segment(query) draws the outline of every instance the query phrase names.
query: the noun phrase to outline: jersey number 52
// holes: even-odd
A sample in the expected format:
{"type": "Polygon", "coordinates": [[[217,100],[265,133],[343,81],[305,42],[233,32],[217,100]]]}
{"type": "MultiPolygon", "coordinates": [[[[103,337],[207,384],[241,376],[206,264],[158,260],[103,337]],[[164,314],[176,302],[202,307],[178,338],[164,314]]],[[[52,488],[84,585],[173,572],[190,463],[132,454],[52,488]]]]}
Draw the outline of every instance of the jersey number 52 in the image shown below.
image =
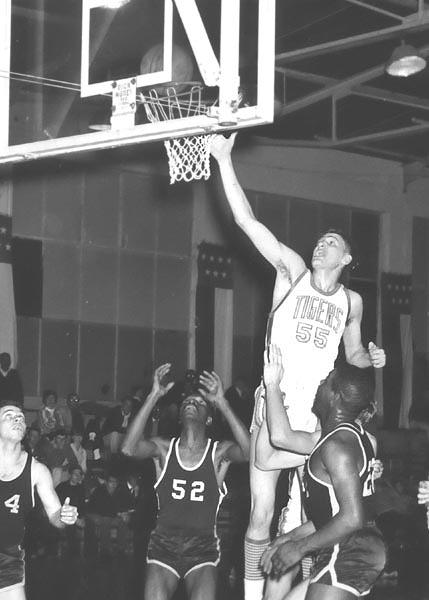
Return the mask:
{"type": "Polygon", "coordinates": [[[204,493],[205,485],[203,481],[198,481],[188,482],[185,480],[173,478],[172,488],[173,486],[172,497],[175,499],[180,500],[185,498],[187,490],[190,485],[190,493],[189,497],[191,501],[203,502],[204,498],[204,493]]]}

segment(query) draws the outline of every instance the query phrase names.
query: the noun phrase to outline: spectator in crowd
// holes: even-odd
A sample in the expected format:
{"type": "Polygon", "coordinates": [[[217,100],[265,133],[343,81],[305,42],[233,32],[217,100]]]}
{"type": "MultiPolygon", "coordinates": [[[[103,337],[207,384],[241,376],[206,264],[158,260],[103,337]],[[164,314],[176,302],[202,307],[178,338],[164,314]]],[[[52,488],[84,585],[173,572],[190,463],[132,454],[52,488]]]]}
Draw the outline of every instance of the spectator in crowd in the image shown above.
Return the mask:
{"type": "Polygon", "coordinates": [[[61,482],[55,489],[61,503],[63,504],[66,498],[70,497],[70,503],[78,509],[78,517],[77,524],[81,526],[83,525],[83,516],[85,512],[85,490],[83,484],[84,474],[82,470],[79,466],[72,466],[69,470],[70,476],[69,480],[61,482]]]}
{"type": "Polygon", "coordinates": [[[72,440],[70,444],[71,449],[76,459],[76,460],[84,475],[87,471],[87,453],[85,449],[82,444],[83,439],[83,435],[80,430],[73,430],[72,433],[72,440]]]}
{"type": "Polygon", "coordinates": [[[28,454],[32,456],[37,459],[43,454],[43,450],[41,440],[41,435],[39,430],[36,426],[32,426],[27,429],[26,436],[23,441],[23,445],[28,454]]]}
{"type": "Polygon", "coordinates": [[[66,401],[66,405],[60,409],[59,408],[63,421],[64,427],[67,433],[74,431],[84,431],[85,424],[83,415],[80,406],[80,396],[75,392],[68,394],[66,401]]]}
{"type": "Polygon", "coordinates": [[[129,511],[125,511],[121,505],[121,495],[118,489],[119,481],[117,475],[109,474],[105,482],[96,488],[90,496],[87,506],[87,516],[95,531],[95,535],[98,543],[101,554],[112,554],[118,551],[125,551],[127,548],[127,542],[130,537],[128,526],[130,519],[129,511]]]}
{"type": "Polygon", "coordinates": [[[48,436],[55,433],[59,429],[64,429],[64,424],[63,419],[57,405],[57,395],[56,391],[48,389],[43,392],[42,400],[43,406],[38,413],[36,424],[40,431],[42,436],[48,436]]]}
{"type": "Polygon", "coordinates": [[[54,488],[63,481],[69,480],[69,469],[72,467],[79,467],[78,462],[69,444],[67,444],[67,439],[65,429],[59,429],[55,434],[53,440],[45,449],[45,462],[52,474],[52,478],[54,483],[54,488]]]}
{"type": "Polygon", "coordinates": [[[134,414],[132,410],[133,406],[133,402],[131,396],[125,396],[122,400],[120,405],[114,407],[110,410],[102,427],[102,432],[105,448],[110,454],[114,454],[118,453],[120,447],[128,427],[132,420],[134,414]]]}
{"type": "Polygon", "coordinates": [[[24,396],[21,380],[18,370],[11,368],[11,357],[9,353],[5,352],[0,353],[0,401],[5,400],[10,400],[23,407],[24,396]]]}

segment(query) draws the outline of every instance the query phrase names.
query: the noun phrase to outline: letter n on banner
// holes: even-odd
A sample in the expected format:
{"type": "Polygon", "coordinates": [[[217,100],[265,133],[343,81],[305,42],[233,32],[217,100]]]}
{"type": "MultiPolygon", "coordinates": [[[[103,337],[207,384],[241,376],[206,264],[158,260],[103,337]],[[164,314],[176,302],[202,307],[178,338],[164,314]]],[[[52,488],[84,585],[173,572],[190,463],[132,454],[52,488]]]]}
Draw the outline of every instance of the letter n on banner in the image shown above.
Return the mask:
{"type": "Polygon", "coordinates": [[[230,385],[232,370],[233,329],[233,262],[231,257],[222,246],[205,242],[199,244],[198,263],[198,280],[196,296],[196,366],[198,370],[213,368],[219,375],[226,386],[230,385]]]}
{"type": "Polygon", "coordinates": [[[12,253],[11,242],[11,236],[12,218],[4,214],[0,214],[0,352],[8,352],[11,357],[12,366],[16,366],[17,356],[16,327],[16,320],[13,279],[11,260],[12,253]]]}

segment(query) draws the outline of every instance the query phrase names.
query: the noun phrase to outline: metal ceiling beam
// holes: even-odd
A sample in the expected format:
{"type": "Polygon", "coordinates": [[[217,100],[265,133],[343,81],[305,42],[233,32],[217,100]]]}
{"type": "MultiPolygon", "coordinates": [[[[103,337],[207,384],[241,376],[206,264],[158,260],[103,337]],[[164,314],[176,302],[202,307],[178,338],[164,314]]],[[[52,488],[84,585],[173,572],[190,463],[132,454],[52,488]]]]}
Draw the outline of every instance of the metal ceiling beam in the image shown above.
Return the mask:
{"type": "MultiPolygon", "coordinates": [[[[408,106],[412,108],[427,110],[429,109],[429,99],[421,98],[415,96],[399,93],[368,85],[360,85],[355,87],[350,88],[350,94],[359,96],[408,106]]],[[[306,72],[302,72],[295,69],[285,68],[276,69],[287,77],[326,86],[330,86],[341,81],[334,78],[306,72]]]]}
{"type": "MultiPolygon", "coordinates": [[[[383,74],[385,70],[385,63],[356,74],[339,82],[334,83],[320,90],[311,93],[288,104],[284,105],[279,112],[279,116],[283,116],[304,108],[335,95],[349,94],[351,89],[359,85],[377,77],[383,74]]],[[[422,56],[429,56],[429,44],[419,49],[422,56]]]]}
{"type": "Polygon", "coordinates": [[[378,141],[397,137],[401,137],[423,133],[429,129],[429,121],[419,121],[412,125],[400,128],[380,132],[376,132],[359,136],[334,140],[326,140],[327,147],[336,148],[349,145],[361,144],[361,142],[378,141]]]}
{"type": "Polygon", "coordinates": [[[325,54],[342,51],[345,49],[356,47],[373,42],[379,42],[388,39],[397,37],[406,32],[416,32],[427,29],[429,25],[429,9],[425,9],[420,13],[413,14],[404,22],[398,25],[345,38],[342,38],[328,42],[277,54],[276,59],[277,64],[283,61],[288,63],[298,61],[325,54]]]}
{"type": "Polygon", "coordinates": [[[395,13],[380,8],[374,5],[369,4],[361,0],[346,0],[347,2],[378,13],[391,18],[396,19],[402,22],[404,18],[395,13]]]}

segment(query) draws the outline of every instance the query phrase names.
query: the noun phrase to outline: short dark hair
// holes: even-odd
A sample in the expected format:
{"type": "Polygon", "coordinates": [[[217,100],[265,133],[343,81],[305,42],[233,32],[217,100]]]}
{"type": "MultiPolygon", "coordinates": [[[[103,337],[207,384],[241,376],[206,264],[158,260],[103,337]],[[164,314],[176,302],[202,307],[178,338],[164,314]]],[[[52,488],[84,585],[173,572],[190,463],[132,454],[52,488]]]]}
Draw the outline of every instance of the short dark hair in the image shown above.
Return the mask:
{"type": "Polygon", "coordinates": [[[1,400],[0,401],[0,409],[5,407],[8,406],[13,406],[23,410],[23,408],[22,403],[16,400],[12,399],[3,399],[1,400]]]}
{"type": "Polygon", "coordinates": [[[373,406],[374,391],[375,387],[372,369],[368,368],[359,368],[353,365],[346,363],[342,363],[333,370],[332,387],[333,391],[341,396],[342,401],[355,419],[362,411],[363,411],[373,406]]]}
{"type": "Polygon", "coordinates": [[[42,400],[43,404],[46,404],[46,401],[49,396],[54,396],[56,401],[58,400],[57,392],[54,390],[50,389],[46,389],[45,391],[44,389],[42,396],[42,400]]]}
{"type": "Polygon", "coordinates": [[[333,228],[329,228],[329,229],[323,232],[319,237],[319,239],[324,236],[331,234],[335,234],[341,237],[344,242],[346,249],[347,252],[352,255],[353,254],[352,249],[352,245],[349,238],[348,237],[341,229],[333,228]]]}

